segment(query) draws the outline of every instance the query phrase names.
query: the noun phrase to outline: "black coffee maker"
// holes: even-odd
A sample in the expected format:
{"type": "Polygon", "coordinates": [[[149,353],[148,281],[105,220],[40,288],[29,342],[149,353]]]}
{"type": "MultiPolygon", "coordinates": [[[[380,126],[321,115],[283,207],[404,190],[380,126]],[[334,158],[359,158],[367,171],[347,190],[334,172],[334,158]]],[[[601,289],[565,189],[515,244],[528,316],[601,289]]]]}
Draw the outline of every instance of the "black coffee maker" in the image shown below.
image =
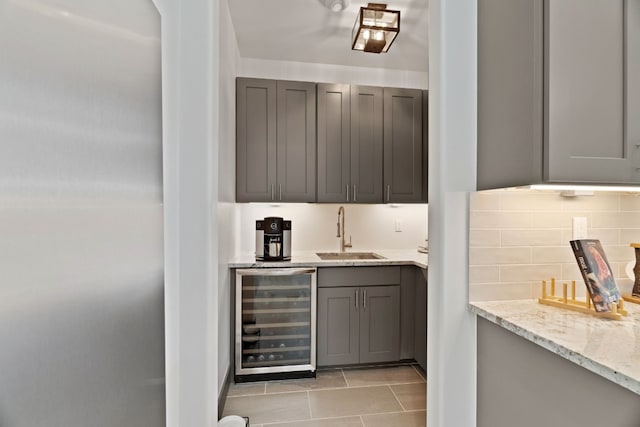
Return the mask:
{"type": "Polygon", "coordinates": [[[256,260],[269,261],[286,261],[291,259],[291,222],[280,217],[267,217],[262,220],[256,220],[256,260]]]}

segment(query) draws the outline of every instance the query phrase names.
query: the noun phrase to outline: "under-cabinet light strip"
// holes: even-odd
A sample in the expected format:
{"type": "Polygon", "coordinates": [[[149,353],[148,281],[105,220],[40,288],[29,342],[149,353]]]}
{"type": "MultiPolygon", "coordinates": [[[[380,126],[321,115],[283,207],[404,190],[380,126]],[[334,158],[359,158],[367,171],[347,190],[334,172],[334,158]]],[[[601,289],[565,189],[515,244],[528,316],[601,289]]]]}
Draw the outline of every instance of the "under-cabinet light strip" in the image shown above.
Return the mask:
{"type": "Polygon", "coordinates": [[[539,190],[572,191],[597,191],[630,192],[640,192],[640,186],[605,186],[571,185],[564,185],[542,184],[528,186],[528,188],[535,190],[539,190]]]}

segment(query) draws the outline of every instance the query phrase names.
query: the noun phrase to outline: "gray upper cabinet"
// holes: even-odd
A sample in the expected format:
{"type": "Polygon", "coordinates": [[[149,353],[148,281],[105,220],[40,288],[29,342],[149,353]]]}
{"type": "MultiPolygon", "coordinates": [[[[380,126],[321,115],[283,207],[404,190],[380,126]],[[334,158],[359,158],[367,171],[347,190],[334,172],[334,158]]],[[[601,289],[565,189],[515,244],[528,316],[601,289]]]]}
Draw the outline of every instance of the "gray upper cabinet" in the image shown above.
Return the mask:
{"type": "Polygon", "coordinates": [[[316,104],[314,83],[237,78],[237,142],[237,177],[236,202],[315,202],[316,174],[316,104]]]}
{"type": "Polygon", "coordinates": [[[361,86],[351,86],[351,168],[350,172],[351,182],[353,186],[352,201],[360,203],[382,203],[383,196],[383,89],[379,87],[361,86]]]}
{"type": "Polygon", "coordinates": [[[336,84],[317,84],[318,117],[318,201],[340,203],[350,202],[361,203],[382,203],[382,88],[336,84]]]}
{"type": "Polygon", "coordinates": [[[236,121],[236,201],[241,202],[268,202],[273,201],[275,196],[276,172],[276,81],[259,79],[237,79],[236,88],[237,92],[236,101],[237,108],[236,121]]]}
{"type": "Polygon", "coordinates": [[[478,4],[478,189],[484,189],[541,183],[640,184],[640,98],[640,0],[480,0],[478,4]]]}
{"type": "Polygon", "coordinates": [[[423,202],[423,109],[422,90],[394,88],[384,88],[384,137],[383,141],[384,153],[384,201],[393,203],[423,202]]]}

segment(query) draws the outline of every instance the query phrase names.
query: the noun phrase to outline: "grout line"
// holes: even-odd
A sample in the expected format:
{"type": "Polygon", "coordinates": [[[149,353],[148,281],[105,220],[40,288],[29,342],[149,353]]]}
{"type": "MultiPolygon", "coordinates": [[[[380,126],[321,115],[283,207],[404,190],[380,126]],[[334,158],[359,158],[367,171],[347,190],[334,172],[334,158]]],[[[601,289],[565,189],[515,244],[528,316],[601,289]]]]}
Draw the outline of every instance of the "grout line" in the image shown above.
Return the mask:
{"type": "Polygon", "coordinates": [[[427,373],[423,374],[416,366],[417,365],[411,365],[417,373],[424,381],[425,382],[427,381],[426,374],[427,373]]]}
{"type": "Polygon", "coordinates": [[[309,411],[310,419],[312,420],[314,418],[310,402],[310,392],[308,389],[306,393],[307,395],[307,399],[309,411]]]}
{"type": "Polygon", "coordinates": [[[395,393],[390,385],[387,385],[387,386],[393,395],[395,399],[396,399],[403,411],[404,412],[406,412],[406,410],[405,408],[400,401],[400,400],[395,393]]]}
{"type": "Polygon", "coordinates": [[[340,368],[342,369],[340,369],[344,379],[347,386],[347,388],[351,387],[347,378],[344,372],[344,369],[340,368]]]}

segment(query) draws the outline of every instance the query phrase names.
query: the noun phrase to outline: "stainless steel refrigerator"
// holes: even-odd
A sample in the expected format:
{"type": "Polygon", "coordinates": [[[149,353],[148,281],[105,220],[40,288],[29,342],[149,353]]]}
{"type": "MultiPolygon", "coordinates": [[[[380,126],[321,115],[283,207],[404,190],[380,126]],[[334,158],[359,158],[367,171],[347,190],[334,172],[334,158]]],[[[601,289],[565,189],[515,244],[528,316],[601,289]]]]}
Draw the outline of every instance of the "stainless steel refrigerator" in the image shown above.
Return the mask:
{"type": "Polygon", "coordinates": [[[163,238],[160,41],[160,17],[151,0],[0,0],[0,427],[147,427],[164,425],[165,411],[164,377],[163,238]]]}

